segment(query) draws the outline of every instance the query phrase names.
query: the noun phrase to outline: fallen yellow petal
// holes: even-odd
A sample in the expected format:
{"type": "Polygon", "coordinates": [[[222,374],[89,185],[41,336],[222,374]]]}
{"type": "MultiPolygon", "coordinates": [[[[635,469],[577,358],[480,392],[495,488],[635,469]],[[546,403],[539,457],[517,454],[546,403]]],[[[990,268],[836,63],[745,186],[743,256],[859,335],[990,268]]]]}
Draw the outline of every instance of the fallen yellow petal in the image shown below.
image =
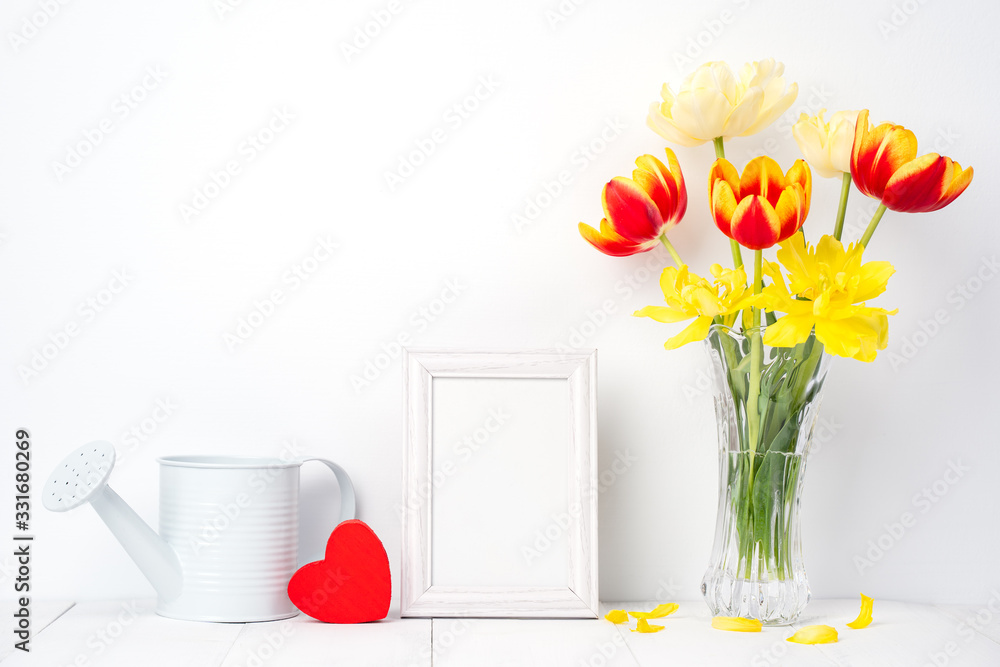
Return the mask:
{"type": "Polygon", "coordinates": [[[800,629],[786,640],[790,642],[802,644],[817,644],[834,643],[838,641],[838,633],[833,627],[825,625],[812,625],[800,629]]]}
{"type": "Polygon", "coordinates": [[[762,624],[761,620],[735,617],[714,617],[712,620],[712,627],[716,629],[729,631],[742,632],[761,632],[762,624]]]}
{"type": "Polygon", "coordinates": [[[862,602],[860,611],[858,617],[853,621],[847,624],[847,626],[853,629],[861,629],[867,627],[872,621],[873,598],[867,596],[861,593],[862,602]]]}
{"type": "Polygon", "coordinates": [[[657,625],[650,625],[646,619],[640,618],[637,623],[637,627],[631,631],[633,632],[646,633],[654,633],[663,630],[665,626],[657,625]]]}
{"type": "Polygon", "coordinates": [[[649,612],[641,612],[629,611],[628,614],[634,618],[639,619],[653,619],[665,617],[675,612],[680,606],[676,603],[667,603],[659,605],[649,612]]]}
{"type": "Polygon", "coordinates": [[[609,621],[615,624],[620,624],[628,622],[628,615],[625,610],[611,610],[606,614],[604,618],[609,621]]]}

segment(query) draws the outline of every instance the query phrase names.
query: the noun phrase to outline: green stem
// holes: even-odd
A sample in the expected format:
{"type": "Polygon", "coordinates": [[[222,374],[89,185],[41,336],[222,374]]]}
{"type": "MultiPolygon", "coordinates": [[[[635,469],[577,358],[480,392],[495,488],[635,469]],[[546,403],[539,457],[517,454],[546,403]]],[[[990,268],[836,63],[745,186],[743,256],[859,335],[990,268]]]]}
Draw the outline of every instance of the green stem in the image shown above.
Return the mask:
{"type": "Polygon", "coordinates": [[[666,248],[679,269],[684,264],[676,250],[670,242],[665,234],[661,234],[659,239],[666,248]]]}
{"type": "Polygon", "coordinates": [[[725,158],[724,145],[724,141],[722,136],[714,138],[713,142],[717,159],[725,158]]]}
{"type": "MultiPolygon", "coordinates": [[[[761,293],[763,285],[762,276],[762,265],[763,261],[762,256],[762,250],[755,250],[754,273],[754,294],[756,295],[761,293]]],[[[759,326],[760,322],[760,311],[758,308],[754,308],[754,327],[759,326]]]]}
{"type": "MultiPolygon", "coordinates": [[[[731,252],[734,264],[734,268],[739,268],[743,266],[743,260],[739,243],[734,239],[730,239],[731,252]]],[[[722,136],[714,138],[713,142],[717,159],[725,159],[724,142],[723,138],[722,136]]]]}
{"type": "MultiPolygon", "coordinates": [[[[751,456],[755,453],[758,443],[760,419],[759,402],[761,369],[763,352],[760,330],[760,307],[752,307],[751,360],[750,379],[748,391],[747,413],[749,442],[751,456]]],[[[755,295],[760,294],[762,290],[762,250],[755,250],[754,263],[754,277],[753,290],[755,295]]]]}
{"type": "Polygon", "coordinates": [[[740,246],[735,239],[730,239],[731,251],[734,263],[734,268],[739,268],[743,266],[743,260],[741,254],[740,246]]]}
{"type": "Polygon", "coordinates": [[[852,179],[850,172],[844,172],[840,199],[838,211],[834,229],[834,236],[837,241],[841,240],[847,205],[852,179]]]}
{"type": "MultiPolygon", "coordinates": [[[[746,512],[748,519],[746,527],[748,539],[748,550],[745,576],[749,577],[750,573],[756,530],[753,524],[764,517],[752,517],[754,477],[761,418],[759,406],[760,386],[763,356],[762,342],[760,328],[760,307],[751,307],[752,326],[751,333],[751,347],[750,351],[751,363],[747,400],[745,408],[748,428],[748,457],[749,473],[747,477],[746,498],[746,512]]],[[[754,294],[760,294],[762,287],[762,250],[756,250],[754,257],[754,277],[753,288],[754,294]]]]}
{"type": "Polygon", "coordinates": [[[869,241],[887,208],[884,203],[880,203],[880,204],[868,226],[861,239],[860,243],[863,247],[867,248],[869,241]]]}

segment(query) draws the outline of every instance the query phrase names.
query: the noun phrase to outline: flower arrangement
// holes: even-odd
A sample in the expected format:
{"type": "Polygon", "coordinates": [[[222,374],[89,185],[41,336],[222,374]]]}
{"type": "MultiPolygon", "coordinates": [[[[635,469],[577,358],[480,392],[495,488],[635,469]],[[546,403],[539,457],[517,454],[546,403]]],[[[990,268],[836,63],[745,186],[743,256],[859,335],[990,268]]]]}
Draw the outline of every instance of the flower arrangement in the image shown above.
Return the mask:
{"type": "Polygon", "coordinates": [[[608,256],[629,256],[664,245],[675,265],[664,268],[660,281],[665,304],[641,308],[634,315],[669,324],[693,320],[664,344],[667,349],[708,339],[722,400],[716,403],[723,459],[719,522],[714,559],[702,587],[715,614],[788,623],[809,600],[798,540],[798,502],[803,467],[830,355],[870,362],[887,346],[889,310],[867,304],[884,292],[895,269],[886,261],[864,261],[863,256],[886,210],[898,212],[931,212],[949,205],[970,185],[974,170],[935,153],[918,156],[916,135],[893,123],[870,124],[868,111],[839,111],[824,119],[825,109],[811,117],[802,113],[792,133],[805,159],[798,159],[786,170],[766,154],[751,160],[740,170],[725,158],[725,139],[760,132],[788,110],[797,95],[797,84],[785,85],[783,64],[770,59],[744,65],[737,76],[724,62],[705,63],[686,78],[676,94],[665,83],[660,102],[651,104],[646,124],[664,139],[687,148],[713,141],[716,158],[708,173],[709,206],[714,225],[730,239],[732,267],[712,264],[709,279],[691,271],[667,237],[688,210],[685,181],[675,153],[666,147],[666,164],[650,154],[639,157],[631,178],[615,177],[603,187],[604,218],[597,229],[580,222],[582,238],[608,256]],[[808,244],[802,228],[810,211],[814,169],[823,179],[841,177],[840,201],[832,232],[808,244]],[[880,203],[861,238],[845,246],[841,238],[851,184],[880,203]],[[776,262],[764,260],[763,251],[777,246],[776,262]],[[752,269],[744,265],[743,250],[753,252],[752,269]]]}

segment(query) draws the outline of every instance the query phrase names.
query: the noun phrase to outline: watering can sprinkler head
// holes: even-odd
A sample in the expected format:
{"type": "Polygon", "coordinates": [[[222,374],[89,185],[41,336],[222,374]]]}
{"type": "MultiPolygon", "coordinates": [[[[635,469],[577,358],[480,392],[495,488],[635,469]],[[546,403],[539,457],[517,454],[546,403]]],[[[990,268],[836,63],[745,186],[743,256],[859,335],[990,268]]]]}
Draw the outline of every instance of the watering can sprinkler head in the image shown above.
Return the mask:
{"type": "Polygon", "coordinates": [[[82,446],[71,453],[56,467],[43,488],[43,506],[52,511],[62,513],[89,502],[162,598],[168,600],[175,598],[181,593],[183,581],[180,563],[174,549],[160,538],[107,483],[115,463],[116,453],[113,445],[105,441],[95,441],[82,446]]]}
{"type": "Polygon", "coordinates": [[[63,460],[50,476],[43,489],[43,504],[46,509],[56,512],[64,512],[90,501],[105,488],[116,459],[116,452],[112,444],[104,441],[96,441],[80,447],[63,460]]]}

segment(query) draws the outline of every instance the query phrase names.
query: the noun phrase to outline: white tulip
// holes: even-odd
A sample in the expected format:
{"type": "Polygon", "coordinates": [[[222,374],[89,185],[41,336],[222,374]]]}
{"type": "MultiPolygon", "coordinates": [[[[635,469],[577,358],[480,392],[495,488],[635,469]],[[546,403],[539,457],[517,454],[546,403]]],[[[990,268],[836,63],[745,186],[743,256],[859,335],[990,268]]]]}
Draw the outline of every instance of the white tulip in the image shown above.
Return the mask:
{"type": "Polygon", "coordinates": [[[859,111],[839,111],[833,114],[828,123],[822,118],[826,110],[822,108],[816,116],[809,116],[803,113],[792,129],[794,137],[804,157],[817,174],[827,178],[839,176],[843,173],[850,172],[850,164],[856,124],[859,111]]]}
{"type": "Polygon", "coordinates": [[[797,95],[797,84],[793,83],[786,88],[783,76],[784,66],[772,58],[744,65],[738,79],[725,62],[712,62],[704,64],[685,79],[676,95],[666,83],[661,90],[662,103],[652,103],[647,120],[648,126],[667,140],[683,146],[696,146],[719,137],[728,138],[751,135],[760,131],[772,123],[791,106],[797,95]]]}

